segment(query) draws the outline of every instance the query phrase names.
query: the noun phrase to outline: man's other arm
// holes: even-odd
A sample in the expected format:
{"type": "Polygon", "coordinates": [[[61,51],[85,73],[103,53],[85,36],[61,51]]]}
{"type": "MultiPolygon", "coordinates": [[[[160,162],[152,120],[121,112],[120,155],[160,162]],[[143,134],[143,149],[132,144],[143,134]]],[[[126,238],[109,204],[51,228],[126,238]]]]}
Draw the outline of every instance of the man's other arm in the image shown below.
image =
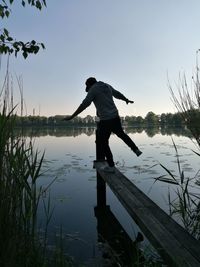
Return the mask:
{"type": "Polygon", "coordinates": [[[127,104],[129,103],[133,103],[135,102],[128,99],[121,93],[113,88],[112,89],[112,93],[115,98],[118,99],[125,101],[127,104]]]}

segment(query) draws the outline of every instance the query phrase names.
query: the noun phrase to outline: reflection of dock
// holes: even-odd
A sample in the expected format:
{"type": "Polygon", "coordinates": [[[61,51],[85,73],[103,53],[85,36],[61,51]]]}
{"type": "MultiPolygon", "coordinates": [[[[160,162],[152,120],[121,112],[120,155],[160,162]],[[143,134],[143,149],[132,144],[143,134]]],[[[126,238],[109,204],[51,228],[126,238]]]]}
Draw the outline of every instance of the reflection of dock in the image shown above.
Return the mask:
{"type": "Polygon", "coordinates": [[[143,237],[139,232],[135,241],[133,242],[122,227],[114,215],[111,211],[109,206],[105,206],[104,208],[96,206],[95,209],[95,215],[97,219],[98,241],[103,244],[107,244],[107,250],[104,252],[104,256],[110,259],[114,258],[115,262],[119,263],[119,266],[134,266],[133,263],[137,261],[139,264],[139,260],[143,258],[140,257],[140,252],[137,248],[137,243],[143,241],[143,237]]]}
{"type": "MultiPolygon", "coordinates": [[[[200,266],[200,242],[195,239],[178,224],[161,209],[131,182],[116,168],[114,173],[106,173],[100,169],[108,163],[105,162],[95,161],[94,166],[97,171],[97,205],[102,208],[106,206],[106,188],[105,183],[107,183],[113,192],[134,220],[138,225],[155,248],[169,266],[192,267],[200,266]]],[[[107,223],[107,227],[112,231],[113,224],[107,223]]]]}

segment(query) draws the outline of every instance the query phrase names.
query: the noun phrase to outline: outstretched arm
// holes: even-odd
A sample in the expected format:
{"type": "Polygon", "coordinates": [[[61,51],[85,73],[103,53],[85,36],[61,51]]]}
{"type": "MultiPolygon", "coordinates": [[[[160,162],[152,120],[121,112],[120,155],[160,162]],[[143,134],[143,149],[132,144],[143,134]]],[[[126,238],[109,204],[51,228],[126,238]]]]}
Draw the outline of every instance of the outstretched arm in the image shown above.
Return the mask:
{"type": "Polygon", "coordinates": [[[63,120],[68,121],[72,119],[82,112],[85,108],[85,107],[81,104],[73,114],[64,118],[63,120]]]}
{"type": "Polygon", "coordinates": [[[94,98],[93,93],[90,91],[87,95],[86,97],[81,104],[74,113],[70,116],[64,117],[66,118],[62,119],[68,121],[72,119],[82,112],[84,110],[90,105],[94,98]]]}
{"type": "Polygon", "coordinates": [[[135,102],[128,99],[121,93],[113,88],[112,87],[112,92],[114,97],[118,99],[122,100],[126,102],[126,104],[133,103],[135,102]]]}

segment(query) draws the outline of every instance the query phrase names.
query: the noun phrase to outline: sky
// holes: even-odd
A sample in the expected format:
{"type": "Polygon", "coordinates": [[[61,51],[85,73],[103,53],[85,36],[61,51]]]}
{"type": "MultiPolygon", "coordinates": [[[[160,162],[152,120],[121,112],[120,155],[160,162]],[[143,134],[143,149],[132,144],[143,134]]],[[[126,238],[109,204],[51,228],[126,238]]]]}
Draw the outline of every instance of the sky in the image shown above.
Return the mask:
{"type": "MultiPolygon", "coordinates": [[[[114,100],[121,116],[144,116],[150,111],[158,114],[172,112],[177,112],[171,100],[168,83],[170,82],[176,93],[179,83],[179,75],[185,73],[190,85],[191,78],[195,71],[196,57],[196,52],[200,47],[200,0],[194,0],[105,0],[47,0],[47,7],[40,11],[28,6],[24,8],[20,5],[20,1],[16,0],[12,8],[12,13],[9,19],[2,20],[0,28],[7,27],[11,35],[20,40],[27,41],[34,40],[45,43],[46,49],[41,51],[36,55],[31,55],[25,60],[19,54],[17,58],[11,56],[9,69],[14,78],[15,98],[17,104],[19,100],[19,92],[15,76],[23,78],[24,99],[27,107],[27,114],[33,114],[33,108],[36,114],[47,116],[72,114],[77,108],[85,97],[85,81],[88,77],[92,76],[99,80],[110,84],[124,95],[135,103],[127,105],[124,101],[114,100]]],[[[95,110],[92,103],[80,116],[95,115],[95,110]]],[[[2,57],[0,76],[2,84],[6,62],[6,57],[2,57]]]]}

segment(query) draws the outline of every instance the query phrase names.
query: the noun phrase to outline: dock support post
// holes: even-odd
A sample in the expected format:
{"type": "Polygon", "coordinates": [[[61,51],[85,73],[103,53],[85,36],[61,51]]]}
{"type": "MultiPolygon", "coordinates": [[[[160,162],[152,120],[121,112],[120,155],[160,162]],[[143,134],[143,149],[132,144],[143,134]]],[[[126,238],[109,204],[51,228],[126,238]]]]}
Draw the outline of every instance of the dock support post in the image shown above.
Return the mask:
{"type": "MultiPolygon", "coordinates": [[[[106,207],[106,184],[103,179],[97,171],[97,207],[106,207]]],[[[96,160],[105,160],[105,157],[100,146],[101,146],[101,144],[98,132],[98,124],[97,122],[96,137],[96,160]]]]}

